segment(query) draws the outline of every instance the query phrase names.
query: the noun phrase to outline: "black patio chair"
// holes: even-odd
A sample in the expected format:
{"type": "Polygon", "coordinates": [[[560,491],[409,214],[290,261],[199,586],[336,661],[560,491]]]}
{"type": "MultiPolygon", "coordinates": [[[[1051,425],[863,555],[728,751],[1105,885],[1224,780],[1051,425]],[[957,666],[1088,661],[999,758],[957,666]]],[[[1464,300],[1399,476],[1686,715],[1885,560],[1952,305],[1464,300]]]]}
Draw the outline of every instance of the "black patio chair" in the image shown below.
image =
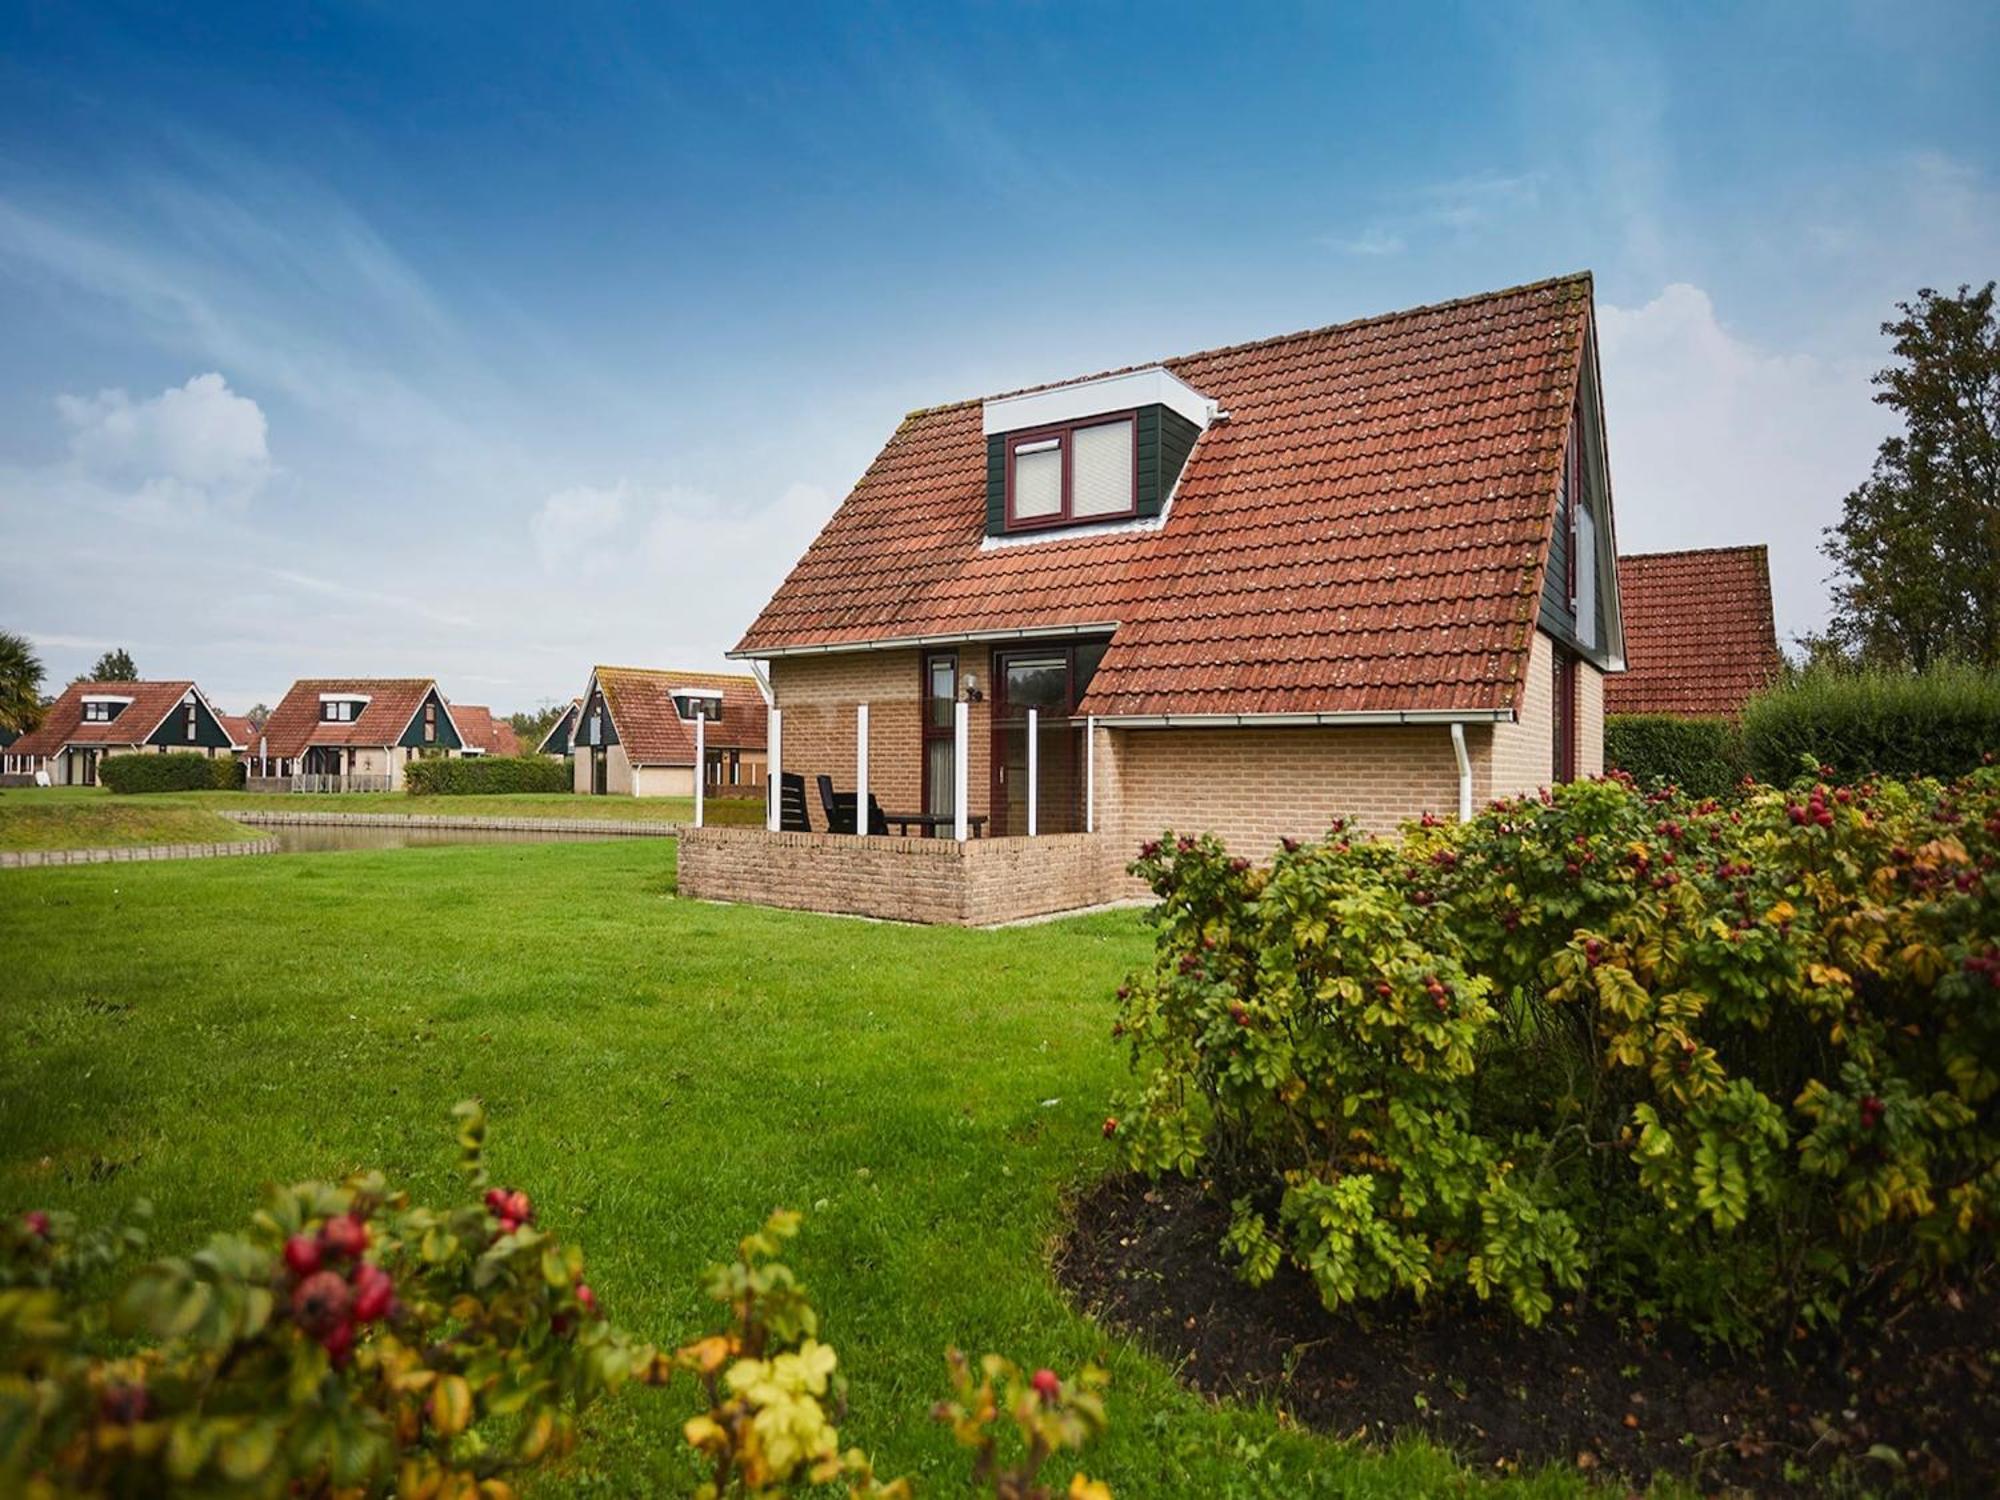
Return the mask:
{"type": "Polygon", "coordinates": [[[781,773],[779,791],[780,831],[812,832],[808,814],[804,778],[798,773],[781,773]]]}
{"type": "MultiPolygon", "coordinates": [[[[822,774],[817,777],[821,804],[827,820],[828,831],[835,833],[854,833],[856,819],[855,812],[856,798],[854,793],[834,791],[830,776],[822,774]]],[[[872,792],[869,796],[869,833],[873,835],[888,835],[888,818],[872,792]]]]}

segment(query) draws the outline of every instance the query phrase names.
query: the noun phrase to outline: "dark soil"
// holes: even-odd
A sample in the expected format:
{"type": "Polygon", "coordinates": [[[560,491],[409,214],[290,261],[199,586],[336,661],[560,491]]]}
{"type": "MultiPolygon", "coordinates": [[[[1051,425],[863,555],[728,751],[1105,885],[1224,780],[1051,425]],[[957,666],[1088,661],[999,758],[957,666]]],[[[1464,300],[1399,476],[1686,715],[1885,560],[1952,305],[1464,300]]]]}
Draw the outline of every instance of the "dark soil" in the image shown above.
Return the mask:
{"type": "Polygon", "coordinates": [[[1559,1462],[1642,1485],[1656,1474],[1677,1474],[1710,1491],[1782,1492],[1820,1488],[1839,1469],[1866,1488],[1986,1495],[2000,1493],[2000,1302],[1990,1287],[1951,1288],[1893,1318],[1860,1347],[1841,1350],[1795,1343],[1785,1354],[1729,1355],[1600,1316],[1560,1309],[1541,1330],[1526,1329],[1504,1311],[1459,1302],[1425,1312],[1403,1303],[1362,1314],[1328,1314],[1307,1278],[1287,1268],[1270,1286],[1254,1290],[1237,1280],[1219,1248],[1229,1213],[1192,1183],[1114,1177],[1082,1200],[1058,1259],[1058,1276],[1087,1313],[1134,1335],[1179,1368],[1186,1383],[1210,1395],[1268,1399],[1290,1418],[1336,1435],[1384,1446],[1402,1434],[1423,1433],[1487,1472],[1559,1462]]]}

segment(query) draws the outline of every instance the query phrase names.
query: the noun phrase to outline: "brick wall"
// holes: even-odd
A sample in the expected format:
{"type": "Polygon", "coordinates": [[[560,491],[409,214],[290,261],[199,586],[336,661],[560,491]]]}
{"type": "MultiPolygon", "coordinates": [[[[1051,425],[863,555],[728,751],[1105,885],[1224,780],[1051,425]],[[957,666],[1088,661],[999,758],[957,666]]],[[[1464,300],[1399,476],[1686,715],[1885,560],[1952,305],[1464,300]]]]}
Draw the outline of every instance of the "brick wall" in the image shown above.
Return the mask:
{"type": "Polygon", "coordinates": [[[1579,777],[1594,777],[1602,774],[1604,769],[1604,674],[1587,661],[1579,664],[1577,687],[1578,713],[1578,746],[1577,769],[1579,777]]]}
{"type": "Polygon", "coordinates": [[[678,855],[678,886],[683,896],[933,924],[982,925],[1086,907],[1112,898],[1103,840],[1089,835],[967,840],[878,837],[864,840],[821,833],[772,833],[759,829],[715,827],[682,830],[678,855]]]}
{"type": "Polygon", "coordinates": [[[1543,631],[1533,632],[1526,681],[1517,720],[1477,731],[1481,740],[1490,740],[1490,749],[1483,758],[1485,773],[1482,777],[1480,759],[1475,760],[1475,806],[1496,798],[1534,791],[1551,783],[1554,740],[1553,641],[1543,631]]]}
{"type": "Polygon", "coordinates": [[[1335,814],[1346,815],[1371,831],[1384,833],[1426,810],[1454,816],[1458,797],[1457,763],[1446,726],[1100,730],[1097,770],[1099,828],[1110,837],[1120,863],[1136,845],[1170,826],[1178,832],[1214,832],[1236,853],[1261,861],[1283,837],[1317,838],[1335,814]]]}

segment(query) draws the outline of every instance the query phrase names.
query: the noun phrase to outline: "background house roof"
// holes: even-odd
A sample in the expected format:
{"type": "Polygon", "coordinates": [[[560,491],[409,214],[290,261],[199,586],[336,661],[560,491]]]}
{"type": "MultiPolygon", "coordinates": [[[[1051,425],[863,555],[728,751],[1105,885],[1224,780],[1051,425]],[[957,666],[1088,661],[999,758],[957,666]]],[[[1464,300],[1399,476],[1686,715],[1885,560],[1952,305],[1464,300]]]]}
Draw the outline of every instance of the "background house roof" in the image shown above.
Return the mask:
{"type": "Polygon", "coordinates": [[[1760,545],[1621,556],[1618,565],[1626,632],[1627,670],[1606,678],[1605,705],[1607,713],[1662,713],[1692,716],[1733,716],[1782,671],[1783,659],[1776,637],[1766,547],[1760,545]]]}
{"type": "Polygon", "coordinates": [[[694,725],[681,720],[671,700],[672,690],[682,687],[720,691],[723,696],[722,719],[707,726],[704,737],[708,749],[764,749],[767,736],[766,705],[754,679],[749,676],[608,666],[598,666],[594,672],[620,739],[632,764],[694,765],[694,725]]]}
{"type": "Polygon", "coordinates": [[[11,754],[45,757],[59,753],[66,744],[92,746],[137,744],[144,742],[195,685],[190,680],[125,682],[80,682],[71,684],[50,706],[40,725],[10,746],[11,754]],[[114,695],[134,700],[113,721],[100,724],[83,722],[83,700],[86,695],[114,695]]]}
{"type": "Polygon", "coordinates": [[[495,717],[487,706],[453,702],[450,706],[452,718],[466,749],[476,749],[492,756],[517,756],[520,752],[518,737],[510,721],[495,717]]]}
{"type": "Polygon", "coordinates": [[[233,749],[242,749],[253,747],[257,738],[256,728],[247,716],[218,714],[218,721],[228,735],[233,749]]]}
{"type": "Polygon", "coordinates": [[[302,754],[310,745],[387,746],[396,744],[427,693],[435,687],[434,679],[304,679],[296,681],[272,713],[263,730],[269,756],[290,759],[302,754]],[[352,722],[324,722],[320,717],[321,694],[349,693],[370,698],[352,722]]]}
{"type": "Polygon", "coordinates": [[[1523,675],[1554,512],[1557,475],[1591,320],[1591,279],[1581,275],[1163,362],[1229,414],[1203,432],[1184,468],[1163,527],[984,546],[986,467],[979,401],[918,412],[906,419],[741,640],[737,655],[893,639],[1117,623],[1119,627],[1083,705],[1085,712],[1127,715],[1510,708],[1523,675]]]}

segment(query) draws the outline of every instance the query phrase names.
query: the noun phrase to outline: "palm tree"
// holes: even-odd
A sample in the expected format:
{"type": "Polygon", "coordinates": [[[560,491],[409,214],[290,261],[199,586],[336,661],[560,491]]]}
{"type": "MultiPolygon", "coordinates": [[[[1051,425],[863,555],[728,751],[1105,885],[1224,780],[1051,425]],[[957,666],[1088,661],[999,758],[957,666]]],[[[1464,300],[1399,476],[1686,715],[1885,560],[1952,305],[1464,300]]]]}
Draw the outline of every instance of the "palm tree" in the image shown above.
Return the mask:
{"type": "Polygon", "coordinates": [[[43,709],[41,694],[44,669],[26,637],[0,631],[0,728],[12,734],[26,733],[40,722],[43,709]]]}

